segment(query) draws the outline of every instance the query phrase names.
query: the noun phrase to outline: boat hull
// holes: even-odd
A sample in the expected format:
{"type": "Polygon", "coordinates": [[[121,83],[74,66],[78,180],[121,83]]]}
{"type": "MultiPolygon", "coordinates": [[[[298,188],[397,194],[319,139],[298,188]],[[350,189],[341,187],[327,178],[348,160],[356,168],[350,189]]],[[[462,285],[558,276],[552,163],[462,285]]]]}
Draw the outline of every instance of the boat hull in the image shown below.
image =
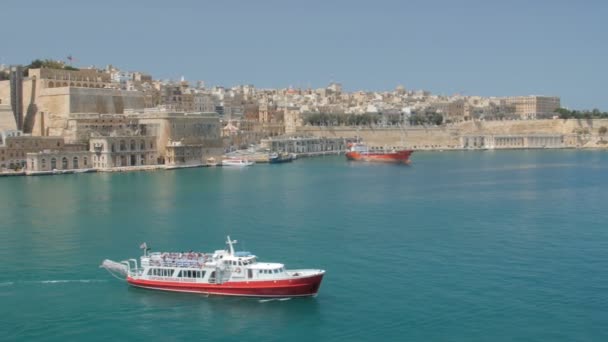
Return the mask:
{"type": "Polygon", "coordinates": [[[236,167],[236,168],[252,166],[255,163],[251,161],[241,162],[237,162],[223,161],[222,164],[223,167],[236,167]]]}
{"type": "Polygon", "coordinates": [[[277,297],[275,298],[312,296],[317,295],[324,273],[320,273],[311,276],[277,280],[251,281],[231,281],[220,284],[167,281],[140,279],[128,277],[127,282],[132,286],[149,289],[175,292],[198,293],[208,295],[237,296],[250,297],[277,297]]]}
{"type": "Polygon", "coordinates": [[[275,164],[291,162],[293,161],[293,157],[289,156],[285,157],[283,157],[269,158],[269,163],[271,164],[275,164]]]}
{"type": "Polygon", "coordinates": [[[411,150],[399,150],[401,151],[389,152],[363,152],[351,151],[346,153],[346,159],[353,161],[378,162],[391,163],[395,163],[410,164],[410,159],[409,161],[410,155],[414,152],[411,150]]]}

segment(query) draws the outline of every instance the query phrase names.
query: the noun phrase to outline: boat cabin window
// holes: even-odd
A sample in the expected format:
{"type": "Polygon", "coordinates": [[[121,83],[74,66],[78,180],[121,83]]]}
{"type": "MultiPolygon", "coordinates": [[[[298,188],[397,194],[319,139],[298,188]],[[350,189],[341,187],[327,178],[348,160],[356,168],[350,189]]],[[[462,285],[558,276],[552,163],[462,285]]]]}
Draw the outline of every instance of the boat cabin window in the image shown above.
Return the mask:
{"type": "Polygon", "coordinates": [[[167,277],[171,277],[173,274],[174,270],[172,269],[166,269],[154,268],[150,268],[147,274],[151,276],[167,277]]]}
{"type": "Polygon", "coordinates": [[[195,270],[181,270],[178,275],[178,277],[185,278],[203,278],[205,275],[205,271],[195,270]]]}

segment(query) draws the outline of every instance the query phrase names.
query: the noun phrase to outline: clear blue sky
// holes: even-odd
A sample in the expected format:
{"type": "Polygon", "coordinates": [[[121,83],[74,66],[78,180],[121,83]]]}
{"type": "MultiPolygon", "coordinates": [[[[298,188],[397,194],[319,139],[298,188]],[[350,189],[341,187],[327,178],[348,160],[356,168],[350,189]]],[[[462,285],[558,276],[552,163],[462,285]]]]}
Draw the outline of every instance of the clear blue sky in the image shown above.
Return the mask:
{"type": "Polygon", "coordinates": [[[434,93],[497,96],[537,94],[562,96],[562,105],[573,108],[598,108],[608,111],[608,65],[608,1],[467,1],[321,1],[317,0],[281,1],[152,1],[105,0],[101,1],[5,1],[0,2],[0,64],[26,64],[36,58],[64,59],[71,54],[76,59],[75,66],[114,64],[123,69],[145,71],[160,79],[185,77],[189,81],[203,80],[209,85],[253,84],[259,87],[322,87],[333,81],[341,82],[347,90],[389,90],[401,83],[409,89],[426,89],[434,93]]]}

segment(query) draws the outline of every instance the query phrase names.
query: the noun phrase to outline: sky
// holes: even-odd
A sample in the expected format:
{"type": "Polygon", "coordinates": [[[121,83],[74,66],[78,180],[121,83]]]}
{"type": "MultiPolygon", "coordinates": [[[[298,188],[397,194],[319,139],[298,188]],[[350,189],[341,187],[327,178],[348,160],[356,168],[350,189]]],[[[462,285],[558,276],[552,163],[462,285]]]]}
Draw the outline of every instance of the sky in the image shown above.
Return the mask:
{"type": "Polygon", "coordinates": [[[435,94],[492,96],[535,95],[560,96],[564,107],[579,109],[597,108],[608,111],[606,84],[608,80],[608,1],[519,0],[393,1],[378,0],[358,1],[303,0],[295,1],[234,0],[226,1],[171,1],[83,0],[73,1],[3,0],[0,4],[0,64],[27,64],[35,58],[65,60],[70,54],[75,59],[74,66],[104,66],[111,64],[125,70],[146,72],[158,79],[185,79],[192,82],[203,80],[206,85],[223,85],[252,84],[259,88],[324,87],[333,81],[341,83],[346,91],[366,90],[379,91],[391,90],[400,84],[411,90],[425,89],[435,94]]]}

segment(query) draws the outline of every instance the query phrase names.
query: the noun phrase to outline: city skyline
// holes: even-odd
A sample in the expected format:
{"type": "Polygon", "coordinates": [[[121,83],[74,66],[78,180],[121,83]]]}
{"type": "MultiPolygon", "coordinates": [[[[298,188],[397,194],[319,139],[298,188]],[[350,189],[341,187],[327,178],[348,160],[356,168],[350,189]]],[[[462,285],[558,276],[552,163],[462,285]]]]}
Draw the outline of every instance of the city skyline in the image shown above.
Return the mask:
{"type": "Polygon", "coordinates": [[[374,5],[354,2],[313,2],[287,4],[279,2],[225,4],[185,2],[169,7],[153,2],[125,5],[115,1],[99,4],[81,4],[72,0],[49,4],[34,1],[27,6],[10,1],[2,6],[6,15],[0,27],[11,34],[7,47],[0,55],[0,64],[26,64],[36,58],[75,59],[74,64],[84,66],[114,64],[122,69],[149,72],[157,79],[178,79],[183,76],[190,81],[204,80],[208,85],[252,84],[260,88],[320,88],[333,81],[342,83],[346,91],[366,90],[385,91],[402,84],[408,89],[425,89],[435,94],[452,95],[506,96],[532,94],[562,97],[563,106],[577,109],[608,108],[602,87],[606,72],[597,68],[606,49],[601,43],[606,24],[601,21],[608,6],[596,0],[575,6],[563,2],[511,3],[507,4],[467,1],[457,4],[412,2],[408,4],[386,1],[374,5]],[[25,19],[34,25],[19,25],[25,19]]]}

